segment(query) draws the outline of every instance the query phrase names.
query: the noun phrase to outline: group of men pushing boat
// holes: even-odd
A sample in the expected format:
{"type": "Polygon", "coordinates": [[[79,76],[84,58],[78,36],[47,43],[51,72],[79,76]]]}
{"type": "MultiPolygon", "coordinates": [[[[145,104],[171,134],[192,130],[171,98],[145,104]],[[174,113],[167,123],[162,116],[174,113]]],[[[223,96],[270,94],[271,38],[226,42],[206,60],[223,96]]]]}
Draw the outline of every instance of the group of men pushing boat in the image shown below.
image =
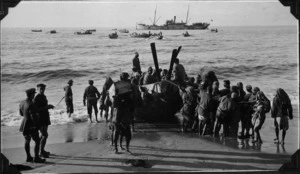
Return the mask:
{"type": "MultiPolygon", "coordinates": [[[[224,80],[224,89],[219,90],[219,82],[212,70],[198,75],[196,79],[187,75],[184,66],[180,63],[177,57],[180,47],[172,57],[174,65],[170,70],[161,70],[156,63],[154,70],[150,66],[147,72],[142,73],[140,63],[138,51],[133,59],[132,76],[125,72],[120,75],[120,80],[115,82],[109,77],[107,77],[101,93],[98,90],[94,85],[92,80],[88,80],[89,86],[84,90],[83,101],[84,106],[87,106],[87,112],[92,123],[92,109],[94,108],[96,122],[98,113],[97,103],[100,99],[100,114],[101,118],[104,111],[106,121],[110,123],[109,128],[112,130],[111,139],[117,154],[119,149],[117,145],[119,138],[121,147],[123,150],[122,143],[123,136],[126,140],[126,149],[129,153],[129,146],[132,134],[131,127],[134,131],[134,118],[137,113],[135,112],[145,98],[145,95],[149,95],[143,87],[148,84],[166,81],[174,86],[178,87],[178,94],[181,98],[181,108],[177,110],[176,117],[180,123],[182,132],[191,131],[197,132],[200,135],[208,135],[219,136],[220,129],[223,127],[223,136],[231,136],[241,138],[248,138],[252,137],[254,143],[263,143],[259,132],[265,120],[266,116],[265,114],[271,111],[271,115],[274,120],[276,138],[273,141],[284,144],[285,134],[289,127],[288,120],[293,118],[292,106],[288,94],[279,87],[273,100],[272,107],[269,100],[258,87],[246,86],[246,92],[244,91],[242,82],[237,83],[237,85],[231,85],[229,80],[224,80]],[[279,131],[282,130],[282,137],[279,142],[279,131]],[[241,132],[238,134],[239,126],[239,122],[241,122],[241,132]]],[[[20,115],[24,117],[20,129],[25,138],[25,149],[27,156],[26,162],[46,162],[41,157],[47,158],[51,154],[44,149],[48,135],[47,126],[51,124],[48,110],[55,107],[49,104],[44,93],[46,86],[45,84],[38,84],[37,87],[39,93],[35,98],[36,88],[26,89],[27,99],[20,103],[20,115]],[[35,140],[35,157],[31,157],[29,145],[31,139],[35,140]],[[39,137],[39,130],[41,134],[39,137]]],[[[74,111],[73,104],[73,95],[72,90],[73,80],[69,80],[68,85],[64,88],[65,94],[65,101],[69,118],[74,111]]]]}

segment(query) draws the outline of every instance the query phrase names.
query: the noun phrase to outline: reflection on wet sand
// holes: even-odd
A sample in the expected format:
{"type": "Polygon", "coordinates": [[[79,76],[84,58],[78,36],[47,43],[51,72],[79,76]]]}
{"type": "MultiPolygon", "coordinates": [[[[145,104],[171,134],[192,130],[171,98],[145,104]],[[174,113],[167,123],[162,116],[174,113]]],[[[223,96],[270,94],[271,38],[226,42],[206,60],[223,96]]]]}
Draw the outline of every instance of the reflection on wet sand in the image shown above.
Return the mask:
{"type": "Polygon", "coordinates": [[[66,141],[64,142],[69,143],[73,142],[73,125],[69,124],[67,124],[67,127],[65,133],[65,139],[66,141]]]}

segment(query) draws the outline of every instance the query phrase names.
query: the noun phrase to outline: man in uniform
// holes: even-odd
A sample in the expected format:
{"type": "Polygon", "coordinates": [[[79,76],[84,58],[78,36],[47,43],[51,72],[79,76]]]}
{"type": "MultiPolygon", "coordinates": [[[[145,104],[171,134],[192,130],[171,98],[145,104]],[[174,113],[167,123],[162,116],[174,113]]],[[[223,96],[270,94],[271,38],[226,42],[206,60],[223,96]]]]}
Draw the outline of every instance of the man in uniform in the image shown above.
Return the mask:
{"type": "Polygon", "coordinates": [[[26,161],[28,162],[43,163],[45,162],[45,159],[41,159],[39,156],[39,150],[40,140],[38,130],[39,124],[38,126],[38,121],[36,113],[36,109],[34,105],[32,100],[34,99],[35,93],[36,93],[34,88],[32,88],[27,90],[26,89],[27,99],[26,99],[20,103],[19,114],[24,117],[23,118],[19,131],[22,132],[25,139],[25,150],[27,157],[26,161]],[[33,158],[30,153],[30,142],[32,138],[35,142],[35,146],[34,149],[35,157],[33,158]]]}
{"type": "Polygon", "coordinates": [[[46,85],[44,84],[38,84],[37,87],[39,93],[38,93],[34,99],[34,103],[37,108],[38,117],[39,119],[40,127],[39,129],[41,134],[40,149],[40,156],[47,158],[48,158],[50,154],[51,153],[44,150],[48,136],[48,126],[51,124],[50,119],[50,115],[48,109],[52,109],[55,107],[52,105],[48,105],[48,102],[47,98],[44,93],[45,91],[46,85]]]}
{"type": "Polygon", "coordinates": [[[86,105],[86,99],[87,101],[87,108],[88,114],[91,122],[92,124],[92,108],[94,108],[95,115],[96,121],[97,123],[98,121],[97,116],[98,110],[97,106],[97,102],[100,97],[100,94],[98,90],[95,86],[92,85],[94,84],[93,80],[89,80],[89,85],[85,90],[83,97],[83,103],[85,107],[86,105]]]}
{"type": "Polygon", "coordinates": [[[133,62],[133,66],[132,70],[135,72],[141,72],[141,70],[139,58],[139,53],[137,52],[135,52],[135,56],[132,61],[133,62]]]}
{"type": "Polygon", "coordinates": [[[65,101],[67,109],[67,114],[68,112],[69,117],[71,117],[71,115],[74,111],[73,106],[73,97],[72,90],[71,86],[73,85],[73,81],[72,79],[68,81],[68,86],[64,87],[65,95],[65,101]]]}

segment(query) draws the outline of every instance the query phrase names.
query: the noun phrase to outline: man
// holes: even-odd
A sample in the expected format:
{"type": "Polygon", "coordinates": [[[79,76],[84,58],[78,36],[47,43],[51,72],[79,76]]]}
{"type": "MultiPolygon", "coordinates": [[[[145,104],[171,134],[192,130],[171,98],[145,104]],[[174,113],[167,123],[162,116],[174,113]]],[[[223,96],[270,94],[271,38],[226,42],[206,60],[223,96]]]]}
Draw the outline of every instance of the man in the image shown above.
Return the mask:
{"type": "Polygon", "coordinates": [[[40,140],[38,130],[38,121],[36,113],[36,109],[34,105],[32,100],[34,99],[35,93],[36,93],[34,88],[33,88],[26,90],[27,98],[23,101],[20,104],[19,112],[22,117],[23,115],[23,119],[19,130],[22,132],[25,139],[25,146],[24,146],[27,157],[26,161],[28,162],[43,163],[45,162],[45,159],[41,159],[39,156],[39,150],[40,140]],[[30,143],[31,139],[33,139],[35,143],[34,151],[35,155],[34,160],[30,153],[30,143]]]}
{"type": "Polygon", "coordinates": [[[122,149],[122,137],[125,136],[126,142],[126,151],[129,152],[129,146],[131,138],[131,132],[130,125],[132,121],[132,112],[134,105],[132,95],[132,86],[130,82],[128,82],[127,77],[128,77],[127,73],[122,73],[120,77],[120,82],[118,83],[122,83],[122,86],[127,88],[128,90],[124,93],[120,94],[116,93],[113,97],[111,114],[112,115],[111,119],[111,123],[112,135],[111,134],[112,143],[115,147],[115,153],[118,153],[117,141],[118,141],[120,135],[120,145],[122,149]]]}
{"type": "Polygon", "coordinates": [[[68,112],[69,117],[71,117],[71,115],[74,111],[73,106],[73,97],[72,90],[71,86],[73,85],[73,81],[72,79],[68,81],[68,86],[64,87],[65,95],[65,101],[67,109],[67,114],[68,112]]]}
{"type": "Polygon", "coordinates": [[[87,110],[90,120],[91,124],[92,122],[92,108],[94,108],[96,122],[98,122],[97,116],[98,110],[97,106],[97,102],[100,97],[100,94],[97,88],[93,86],[94,82],[93,80],[89,80],[89,85],[85,90],[83,97],[83,103],[85,107],[86,105],[86,99],[87,101],[87,110]]]}
{"type": "Polygon", "coordinates": [[[220,95],[221,97],[226,95],[230,95],[230,90],[231,92],[230,87],[230,82],[231,81],[227,80],[222,81],[224,82],[223,87],[224,85],[224,89],[220,90],[220,95]]]}
{"type": "Polygon", "coordinates": [[[249,132],[251,127],[252,127],[251,119],[253,112],[253,104],[249,103],[250,96],[252,95],[252,87],[251,85],[247,85],[246,88],[246,92],[247,92],[245,96],[244,97],[242,105],[243,105],[243,114],[241,120],[241,134],[240,138],[249,138],[250,136],[249,132]],[[245,132],[246,130],[246,134],[245,132]]]}
{"type": "Polygon", "coordinates": [[[135,56],[132,61],[133,62],[133,66],[132,70],[135,72],[141,72],[141,70],[139,58],[139,53],[137,52],[135,52],[135,56]]]}
{"type": "Polygon", "coordinates": [[[155,80],[152,74],[153,74],[153,68],[150,66],[148,69],[148,70],[143,79],[143,85],[145,85],[150,84],[155,82],[155,80]]]}
{"type": "Polygon", "coordinates": [[[292,106],[291,101],[288,95],[283,89],[279,88],[276,90],[276,94],[273,100],[271,111],[271,117],[274,118],[275,131],[276,137],[274,140],[274,143],[276,143],[284,145],[285,142],[284,142],[286,134],[286,132],[289,128],[289,119],[292,120],[293,118],[293,110],[292,106]],[[279,133],[281,129],[282,131],[282,138],[280,142],[279,138],[279,133]]]}
{"type": "Polygon", "coordinates": [[[50,119],[50,115],[48,109],[52,109],[55,107],[52,105],[48,105],[48,101],[47,98],[44,93],[45,91],[46,85],[44,84],[38,84],[37,87],[38,92],[39,92],[34,99],[34,103],[37,108],[38,116],[40,124],[40,129],[39,129],[41,134],[40,149],[40,156],[47,158],[49,157],[50,152],[45,151],[45,147],[48,136],[48,126],[51,124],[50,119]]]}
{"type": "Polygon", "coordinates": [[[173,80],[179,84],[181,86],[185,86],[185,80],[187,77],[187,73],[186,75],[185,69],[183,65],[179,63],[179,59],[177,57],[174,61],[174,65],[173,70],[174,78],[173,80]]]}

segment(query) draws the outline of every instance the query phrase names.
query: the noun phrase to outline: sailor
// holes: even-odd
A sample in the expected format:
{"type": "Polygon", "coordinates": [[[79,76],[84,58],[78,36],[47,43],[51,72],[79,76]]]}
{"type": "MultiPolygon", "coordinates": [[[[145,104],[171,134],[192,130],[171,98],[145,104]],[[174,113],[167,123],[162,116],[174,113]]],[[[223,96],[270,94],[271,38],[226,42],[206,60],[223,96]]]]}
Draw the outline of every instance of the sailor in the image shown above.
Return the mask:
{"type": "Polygon", "coordinates": [[[227,80],[222,81],[224,82],[223,87],[224,85],[224,89],[220,90],[220,95],[221,97],[226,95],[230,95],[230,82],[231,81],[227,80]]]}
{"type": "Polygon", "coordinates": [[[179,84],[181,86],[185,87],[185,79],[187,79],[187,73],[186,75],[185,69],[183,65],[179,63],[179,59],[177,57],[174,61],[174,65],[173,70],[174,78],[173,80],[179,84]]]}
{"type": "Polygon", "coordinates": [[[274,139],[275,143],[279,143],[283,145],[284,143],[286,132],[289,128],[289,119],[293,119],[293,110],[290,99],[288,95],[283,89],[279,88],[276,90],[276,94],[273,100],[271,112],[271,117],[274,118],[274,121],[276,138],[274,139]],[[279,131],[282,130],[282,138],[280,142],[279,140],[279,131]]]}
{"type": "Polygon", "coordinates": [[[73,97],[72,88],[71,88],[73,85],[73,81],[72,79],[68,81],[68,85],[64,87],[65,95],[65,101],[68,115],[69,115],[70,118],[72,116],[70,115],[74,112],[73,103],[73,97]]]}
{"type": "Polygon", "coordinates": [[[90,120],[91,124],[92,122],[92,108],[94,108],[96,122],[98,122],[97,116],[98,110],[97,106],[97,102],[100,97],[100,94],[98,90],[94,85],[93,87],[94,81],[92,80],[90,80],[88,81],[89,85],[85,90],[83,97],[83,103],[85,107],[86,105],[86,100],[87,102],[87,110],[90,120]]]}
{"type": "Polygon", "coordinates": [[[44,150],[48,136],[48,126],[51,124],[50,119],[49,109],[53,109],[54,107],[53,105],[49,104],[47,98],[44,93],[45,93],[46,85],[41,83],[37,85],[37,89],[39,93],[38,93],[34,99],[34,103],[37,108],[38,112],[38,116],[40,124],[40,126],[39,130],[41,134],[40,149],[40,156],[47,158],[49,157],[50,154],[51,153],[44,150]]]}
{"type": "Polygon", "coordinates": [[[132,67],[133,72],[141,72],[141,69],[139,57],[139,53],[137,52],[135,52],[135,55],[132,61],[133,63],[133,69],[132,67]]]}
{"type": "Polygon", "coordinates": [[[40,141],[39,134],[38,130],[39,126],[35,105],[34,107],[33,100],[36,92],[35,88],[31,88],[27,90],[26,91],[27,99],[26,99],[20,103],[19,110],[20,115],[23,116],[23,117],[19,131],[22,132],[25,139],[25,144],[24,146],[27,157],[26,162],[44,163],[46,159],[41,159],[39,156],[39,151],[40,141]],[[30,153],[30,143],[31,139],[33,139],[35,143],[34,151],[35,155],[34,159],[30,153]]]}

